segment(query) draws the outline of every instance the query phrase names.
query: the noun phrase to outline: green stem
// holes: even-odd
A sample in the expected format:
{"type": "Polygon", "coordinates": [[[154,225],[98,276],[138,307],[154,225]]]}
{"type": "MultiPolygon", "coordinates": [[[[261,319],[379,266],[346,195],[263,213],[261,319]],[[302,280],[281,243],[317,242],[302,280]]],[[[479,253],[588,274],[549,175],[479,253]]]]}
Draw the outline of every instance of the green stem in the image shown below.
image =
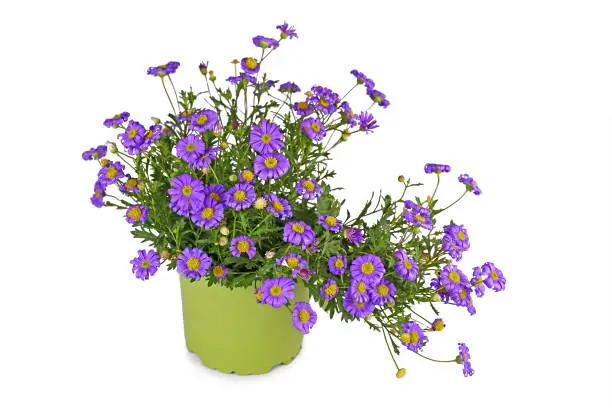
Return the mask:
{"type": "Polygon", "coordinates": [[[170,103],[175,116],[177,115],[174,105],[171,99],[165,84],[164,77],[161,77],[162,84],[165,92],[170,103]]]}
{"type": "Polygon", "coordinates": [[[440,183],[440,173],[436,171],[437,181],[433,194],[432,192],[431,200],[428,207],[430,210],[433,203],[433,201],[440,183]]]}
{"type": "Polygon", "coordinates": [[[437,214],[442,212],[446,210],[454,205],[462,199],[467,193],[468,192],[466,188],[466,191],[456,200],[452,203],[446,207],[440,210],[437,210],[436,213],[437,214]]]}
{"type": "Polygon", "coordinates": [[[421,357],[434,362],[446,363],[451,362],[456,362],[456,360],[455,359],[449,360],[439,360],[430,358],[419,353],[414,353],[421,357]]]}

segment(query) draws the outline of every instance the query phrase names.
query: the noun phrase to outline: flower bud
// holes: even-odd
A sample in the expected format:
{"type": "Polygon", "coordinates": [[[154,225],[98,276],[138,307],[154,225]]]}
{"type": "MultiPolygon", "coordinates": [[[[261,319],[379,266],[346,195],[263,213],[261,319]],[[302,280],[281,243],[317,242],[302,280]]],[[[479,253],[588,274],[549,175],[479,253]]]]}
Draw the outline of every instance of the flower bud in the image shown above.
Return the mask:
{"type": "Polygon", "coordinates": [[[346,141],[350,138],[351,134],[350,132],[346,131],[342,133],[342,137],[341,137],[343,141],[346,141]]]}
{"type": "Polygon", "coordinates": [[[220,233],[225,236],[228,236],[230,232],[228,228],[224,226],[220,228],[220,233]]]}
{"type": "Polygon", "coordinates": [[[311,97],[313,96],[313,93],[310,91],[306,91],[305,94],[306,96],[311,97]]]}
{"type": "Polygon", "coordinates": [[[267,204],[266,200],[262,197],[260,197],[256,199],[253,205],[254,207],[255,208],[260,210],[265,208],[267,204]]]}
{"type": "Polygon", "coordinates": [[[427,200],[426,198],[427,203],[431,203],[432,202],[432,198],[431,196],[427,196],[427,200]]]}
{"type": "Polygon", "coordinates": [[[168,250],[163,250],[160,254],[160,256],[161,258],[166,260],[169,259],[170,255],[168,250]]]}
{"type": "Polygon", "coordinates": [[[274,257],[276,254],[274,250],[270,250],[265,253],[265,258],[270,259],[274,258],[274,257]]]}
{"type": "Polygon", "coordinates": [[[203,62],[202,61],[199,65],[199,69],[202,75],[206,75],[208,72],[207,68],[208,64],[203,62]]]}
{"type": "Polygon", "coordinates": [[[406,373],[407,372],[405,368],[402,368],[398,370],[395,377],[399,379],[404,377],[406,373]]]}
{"type": "Polygon", "coordinates": [[[159,118],[155,117],[151,117],[151,120],[156,124],[160,124],[161,122],[161,120],[159,118]]]}
{"type": "Polygon", "coordinates": [[[219,240],[219,245],[222,246],[223,246],[227,245],[228,241],[229,240],[225,237],[221,237],[219,240]]]}
{"type": "Polygon", "coordinates": [[[284,33],[286,32],[281,32],[280,37],[282,39],[286,39],[288,38],[288,34],[284,33]]]}
{"type": "Polygon", "coordinates": [[[232,182],[236,182],[238,179],[238,177],[234,174],[233,174],[229,176],[229,181],[232,182]]]}
{"type": "Polygon", "coordinates": [[[400,175],[398,178],[398,180],[400,183],[404,183],[405,181],[405,177],[404,175],[400,175]]]}
{"type": "Polygon", "coordinates": [[[118,150],[117,147],[116,143],[108,141],[107,144],[108,148],[111,153],[116,154],[118,150]]]}
{"type": "Polygon", "coordinates": [[[178,255],[175,254],[171,256],[172,261],[173,260],[177,260],[178,256],[178,255]]]}
{"type": "Polygon", "coordinates": [[[227,142],[221,142],[220,145],[221,149],[225,149],[224,150],[228,148],[229,146],[227,142]]]}
{"type": "Polygon", "coordinates": [[[201,170],[204,175],[206,175],[210,172],[210,168],[208,167],[206,167],[202,169],[201,170]]]}
{"type": "Polygon", "coordinates": [[[436,293],[431,296],[431,301],[434,302],[440,302],[441,300],[440,294],[436,293]]]}
{"type": "Polygon", "coordinates": [[[235,65],[236,65],[240,63],[240,61],[236,59],[234,59],[230,62],[235,65]]]}

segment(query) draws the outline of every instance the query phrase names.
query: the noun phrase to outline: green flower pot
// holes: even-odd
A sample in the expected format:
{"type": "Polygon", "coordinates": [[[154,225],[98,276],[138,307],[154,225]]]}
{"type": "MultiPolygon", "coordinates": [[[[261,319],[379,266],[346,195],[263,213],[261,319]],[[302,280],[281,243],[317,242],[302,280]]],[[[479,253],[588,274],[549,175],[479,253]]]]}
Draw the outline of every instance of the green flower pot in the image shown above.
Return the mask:
{"type": "MultiPolygon", "coordinates": [[[[235,373],[243,375],[268,373],[274,366],[290,363],[300,351],[304,335],[293,327],[291,312],[286,306],[276,309],[270,306],[258,304],[253,293],[254,288],[236,288],[232,290],[220,285],[209,286],[203,281],[191,283],[181,275],[180,281],[182,300],[184,328],[187,349],[197,355],[205,366],[227,373],[235,373]]],[[[297,282],[295,301],[308,301],[308,293],[302,282],[297,282]]]]}

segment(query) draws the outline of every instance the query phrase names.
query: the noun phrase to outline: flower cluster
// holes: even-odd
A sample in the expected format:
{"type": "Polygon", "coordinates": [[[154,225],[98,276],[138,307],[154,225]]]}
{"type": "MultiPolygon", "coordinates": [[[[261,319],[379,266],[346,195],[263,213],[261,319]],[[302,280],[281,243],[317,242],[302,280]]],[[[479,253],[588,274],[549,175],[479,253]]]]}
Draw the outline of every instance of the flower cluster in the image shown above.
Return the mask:
{"type": "MultiPolygon", "coordinates": [[[[390,106],[387,96],[376,88],[374,80],[356,69],[350,72],[357,81],[346,94],[321,85],[302,88],[294,82],[271,80],[263,70],[266,59],[287,41],[299,37],[294,27],[286,23],[277,26],[277,37],[259,35],[252,38],[253,54],[232,60],[234,75],[220,82],[207,62],[199,64],[206,92],[177,91],[172,78],[181,64],[175,61],[149,68],[147,74],[160,79],[172,111],[165,120],[152,118],[152,123],[139,122],[123,111],[103,121],[104,126],[118,132],[119,146],[113,141],[83,152],[83,159],[100,163],[91,201],[95,207],[113,207],[121,210],[135,237],[148,243],[152,247],[140,250],[131,262],[135,278],[148,281],[163,264],[187,281],[253,289],[253,301],[269,307],[290,309],[287,315],[297,330],[307,334],[316,327],[318,309],[347,321],[362,321],[383,335],[394,361],[402,346],[420,357],[428,344],[446,325],[440,317],[427,318],[427,310],[438,314],[436,303],[465,308],[474,315],[474,297],[482,297],[487,289],[497,292],[506,289],[505,275],[491,261],[473,268],[473,277],[466,276],[456,263],[471,246],[466,227],[451,220],[439,227],[440,216],[470,192],[478,196],[481,192],[474,179],[463,173],[458,180],[466,187],[457,200],[443,207],[435,197],[442,177],[451,170],[449,165],[428,163],[424,173],[436,175],[437,182],[432,194],[425,199],[406,195],[422,185],[400,177],[401,194],[372,196],[358,215],[341,215],[342,202],[333,195],[333,172],[327,168],[332,151],[358,135],[368,135],[380,126],[370,109],[390,106]],[[359,101],[347,100],[353,90],[364,86],[366,110],[354,111],[359,101]],[[296,291],[303,286],[309,290],[311,302],[296,301],[296,291]]],[[[473,374],[469,349],[461,342],[458,355],[447,361],[462,364],[465,376],[473,374]]],[[[397,364],[397,378],[406,374],[397,364]]]]}

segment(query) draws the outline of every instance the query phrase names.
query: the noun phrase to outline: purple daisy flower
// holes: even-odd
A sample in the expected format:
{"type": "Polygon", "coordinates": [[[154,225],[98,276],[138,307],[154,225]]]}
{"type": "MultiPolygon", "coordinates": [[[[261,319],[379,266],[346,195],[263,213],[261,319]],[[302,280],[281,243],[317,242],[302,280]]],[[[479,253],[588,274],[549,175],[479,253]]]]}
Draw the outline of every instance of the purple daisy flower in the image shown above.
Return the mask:
{"type": "Polygon", "coordinates": [[[307,135],[311,140],[317,141],[321,141],[326,135],[326,131],[324,126],[319,118],[307,118],[301,122],[300,127],[303,133],[307,135]]]}
{"type": "Polygon", "coordinates": [[[343,227],[343,222],[336,217],[328,214],[323,214],[318,217],[318,223],[325,229],[334,233],[338,233],[343,227]]]}
{"type": "Polygon", "coordinates": [[[365,241],[363,234],[363,232],[358,228],[352,227],[348,227],[350,228],[345,229],[344,234],[346,238],[349,242],[357,247],[361,247],[359,245],[365,241]]]}
{"type": "Polygon", "coordinates": [[[282,92],[296,93],[301,91],[300,87],[296,84],[292,82],[289,81],[284,83],[279,86],[279,91],[282,92]]]}
{"type": "Polygon", "coordinates": [[[421,350],[424,342],[428,340],[428,339],[421,327],[415,322],[410,321],[405,323],[401,326],[402,330],[402,334],[400,336],[400,340],[410,351],[417,352],[421,350]]]}
{"type": "Polygon", "coordinates": [[[358,122],[357,117],[355,114],[347,101],[343,101],[340,106],[341,110],[340,114],[341,114],[345,122],[351,126],[352,127],[356,126],[358,122]]]}
{"type": "Polygon", "coordinates": [[[122,124],[127,121],[130,115],[128,112],[123,112],[117,114],[110,118],[104,120],[103,125],[108,128],[112,127],[114,128],[118,127],[122,124]]]}
{"type": "Polygon", "coordinates": [[[466,308],[472,304],[472,300],[471,295],[472,290],[470,286],[466,285],[461,287],[459,291],[455,293],[451,293],[450,297],[455,304],[456,305],[462,307],[466,307],[466,308]]]}
{"type": "Polygon", "coordinates": [[[215,278],[219,281],[223,280],[227,276],[228,270],[224,265],[220,264],[216,265],[212,268],[212,273],[215,278]]]}
{"type": "Polygon", "coordinates": [[[161,138],[162,126],[158,124],[153,124],[155,125],[150,126],[148,130],[144,134],[144,139],[139,149],[142,151],[147,150],[153,143],[161,138]]]}
{"type": "Polygon", "coordinates": [[[105,190],[106,186],[103,182],[97,181],[94,186],[94,193],[91,198],[91,202],[95,207],[100,208],[104,206],[104,202],[103,199],[105,195],[105,190]]]}
{"type": "Polygon", "coordinates": [[[382,278],[385,272],[385,267],[381,260],[378,256],[371,254],[367,254],[356,257],[352,262],[350,267],[350,271],[353,278],[360,279],[372,285],[378,283],[382,278]]]}
{"type": "Polygon", "coordinates": [[[262,302],[276,308],[278,308],[286,304],[291,299],[295,298],[294,292],[296,284],[291,278],[285,277],[274,278],[265,280],[261,287],[262,297],[262,302]]]}
{"type": "Polygon", "coordinates": [[[456,265],[445,265],[440,274],[440,284],[444,286],[447,291],[452,294],[456,294],[460,292],[462,287],[469,286],[469,280],[463,273],[456,265]]]}
{"type": "Polygon", "coordinates": [[[136,277],[137,278],[143,280],[148,280],[150,276],[154,276],[158,269],[160,265],[160,258],[158,254],[153,250],[138,250],[138,256],[129,262],[133,265],[132,270],[136,277]]]}
{"type": "Polygon", "coordinates": [[[339,291],[339,289],[338,285],[336,281],[332,279],[328,279],[323,286],[321,286],[320,290],[320,294],[323,299],[327,300],[331,300],[336,297],[339,291]]]}
{"type": "Polygon", "coordinates": [[[445,327],[445,325],[442,319],[438,318],[432,322],[431,331],[442,331],[445,327]]]}
{"type": "Polygon", "coordinates": [[[328,88],[319,86],[314,86],[311,88],[313,95],[308,97],[307,101],[311,104],[320,112],[326,114],[330,114],[336,111],[339,99],[339,95],[328,88]]]}
{"type": "Polygon", "coordinates": [[[276,260],[276,264],[280,266],[284,264],[288,267],[293,271],[297,269],[301,269],[306,268],[308,264],[307,260],[303,258],[300,254],[295,253],[291,252],[286,255],[281,257],[276,260]]]}
{"type": "Polygon", "coordinates": [[[194,207],[191,208],[192,213],[191,220],[198,226],[207,230],[218,226],[224,218],[224,206],[210,198],[205,198],[200,206],[194,207]]]}
{"type": "Polygon", "coordinates": [[[444,233],[450,236],[452,239],[462,251],[467,251],[470,247],[469,237],[468,236],[467,231],[462,225],[454,224],[451,224],[444,226],[444,233]]]}
{"type": "Polygon", "coordinates": [[[211,184],[204,187],[204,191],[205,197],[210,198],[219,203],[223,203],[226,191],[223,185],[219,184],[211,184]]]}
{"type": "Polygon", "coordinates": [[[373,131],[373,129],[378,128],[379,126],[371,113],[365,111],[360,113],[356,120],[358,120],[360,129],[367,134],[373,131]]]}
{"type": "Polygon", "coordinates": [[[406,211],[402,214],[407,223],[413,225],[422,227],[426,229],[432,229],[433,225],[430,216],[430,212],[427,208],[422,207],[410,200],[403,202],[406,209],[406,211]]]}
{"type": "Polygon", "coordinates": [[[241,211],[250,207],[256,199],[256,194],[254,189],[252,185],[248,184],[236,184],[227,191],[224,195],[225,206],[229,207],[237,211],[241,211]]]}
{"type": "Polygon", "coordinates": [[[471,358],[468,347],[463,343],[458,343],[459,347],[459,354],[457,357],[458,363],[463,364],[463,373],[465,377],[471,376],[474,374],[474,370],[472,368],[470,360],[471,358]]]}
{"type": "Polygon", "coordinates": [[[205,109],[197,112],[193,114],[191,118],[189,128],[194,131],[203,132],[213,129],[217,123],[219,119],[217,112],[209,109],[205,109]]]}
{"type": "Polygon", "coordinates": [[[315,272],[305,268],[297,268],[293,270],[292,271],[292,276],[295,280],[299,275],[303,280],[308,281],[315,273],[315,272]]]}
{"type": "Polygon", "coordinates": [[[179,112],[178,117],[177,115],[178,122],[191,122],[191,120],[196,112],[197,112],[196,109],[189,109],[191,110],[183,111],[179,112]]]}
{"type": "Polygon", "coordinates": [[[133,205],[128,208],[125,215],[126,219],[129,224],[134,224],[139,223],[144,224],[147,218],[149,213],[148,209],[144,206],[140,205],[133,205]]]}
{"type": "Polygon", "coordinates": [[[238,177],[241,183],[247,183],[251,184],[255,182],[256,178],[256,177],[253,171],[248,169],[245,169],[239,173],[238,177]]]}
{"type": "Polygon", "coordinates": [[[144,135],[146,131],[145,127],[138,122],[133,120],[130,120],[126,128],[124,133],[118,136],[121,140],[121,142],[126,149],[129,154],[140,154],[140,147],[144,141],[144,135]]]}
{"type": "Polygon", "coordinates": [[[340,276],[345,272],[348,264],[346,256],[340,255],[336,255],[329,258],[328,262],[329,272],[332,274],[340,276]]]}
{"type": "Polygon", "coordinates": [[[148,68],[147,73],[149,75],[163,77],[167,75],[175,73],[181,63],[173,61],[171,61],[165,64],[158,66],[148,68]]]}
{"type": "Polygon", "coordinates": [[[275,39],[259,35],[252,38],[254,46],[265,49],[268,48],[274,49],[278,47],[279,46],[279,42],[275,39]]]}
{"type": "Polygon", "coordinates": [[[244,73],[241,73],[237,76],[231,76],[227,78],[227,81],[231,83],[232,84],[237,84],[243,81],[245,81],[252,84],[256,84],[257,83],[257,79],[256,77],[243,72],[244,73]]]}
{"type": "Polygon", "coordinates": [[[178,257],[176,265],[177,267],[177,271],[187,279],[191,279],[200,280],[200,278],[206,275],[212,263],[212,259],[199,248],[185,248],[181,254],[178,257]]]}
{"type": "Polygon", "coordinates": [[[394,256],[399,260],[395,264],[395,270],[399,276],[410,281],[415,281],[417,277],[419,270],[418,264],[414,260],[408,256],[407,252],[404,249],[400,249],[395,252],[394,256]]]}
{"type": "Polygon", "coordinates": [[[425,164],[424,170],[426,174],[437,173],[447,173],[451,171],[451,167],[449,165],[441,164],[440,164],[429,163],[425,164]]]}
{"type": "Polygon", "coordinates": [[[458,181],[466,185],[466,187],[467,191],[471,191],[476,195],[480,195],[481,191],[476,182],[473,178],[466,174],[463,174],[459,176],[458,181]]]}
{"type": "Polygon", "coordinates": [[[349,72],[354,76],[355,76],[357,80],[357,84],[364,84],[367,89],[372,89],[376,86],[373,80],[369,78],[363,73],[354,69],[349,72]]]}
{"type": "Polygon", "coordinates": [[[270,154],[279,150],[285,146],[283,140],[284,136],[281,132],[279,126],[264,119],[257,125],[253,125],[251,129],[249,143],[252,149],[261,154],[270,154]]]}
{"type": "Polygon", "coordinates": [[[285,224],[284,228],[283,239],[286,242],[296,245],[301,245],[304,250],[308,245],[312,244],[315,238],[315,234],[311,227],[305,223],[301,221],[290,221],[285,224]]]}
{"type": "Polygon", "coordinates": [[[299,116],[306,116],[314,112],[314,106],[305,101],[301,101],[299,102],[295,102],[293,106],[293,108],[299,116]]]}
{"type": "Polygon", "coordinates": [[[255,296],[256,300],[256,301],[258,304],[262,304],[263,297],[263,293],[261,287],[256,287],[253,292],[255,296]]]}
{"type": "Polygon", "coordinates": [[[484,280],[484,284],[489,288],[492,289],[496,292],[504,290],[506,285],[506,280],[501,270],[500,270],[491,262],[486,262],[482,267],[482,272],[488,277],[484,280]]]}
{"type": "Polygon", "coordinates": [[[390,103],[386,98],[385,94],[372,88],[371,88],[367,90],[368,97],[369,95],[372,100],[372,101],[376,103],[380,106],[384,108],[387,108],[390,104],[390,103]]]}
{"type": "Polygon", "coordinates": [[[485,287],[484,280],[489,276],[484,272],[481,267],[473,267],[473,277],[470,282],[477,296],[478,297],[482,297],[485,292],[485,287]]]}
{"type": "Polygon", "coordinates": [[[263,196],[268,204],[267,211],[273,213],[274,217],[284,220],[288,218],[292,217],[292,210],[288,201],[284,199],[280,198],[274,193],[272,193],[263,196]]]}
{"type": "Polygon", "coordinates": [[[188,217],[191,209],[192,208],[201,206],[204,199],[204,186],[202,181],[193,177],[189,174],[184,174],[170,180],[171,187],[168,191],[171,200],[169,207],[175,212],[180,215],[188,217]]]}
{"type": "Polygon", "coordinates": [[[273,179],[277,179],[286,174],[290,167],[289,160],[281,154],[275,153],[270,153],[272,154],[257,155],[254,162],[254,170],[257,176],[262,180],[273,179]]]}
{"type": "Polygon", "coordinates": [[[296,190],[298,194],[302,196],[302,198],[309,200],[313,199],[321,195],[321,188],[315,178],[309,179],[301,179],[296,186],[296,190]]]}
{"type": "Polygon", "coordinates": [[[256,248],[252,240],[246,235],[242,235],[233,238],[230,245],[230,251],[234,257],[240,257],[243,253],[247,255],[251,260],[256,254],[256,248]]]}
{"type": "Polygon", "coordinates": [[[124,172],[125,166],[120,162],[112,162],[110,161],[102,167],[98,173],[98,181],[106,186],[113,184],[117,181],[124,176],[124,172]]]}
{"type": "Polygon", "coordinates": [[[275,27],[281,31],[281,38],[283,39],[287,39],[298,38],[298,36],[294,27],[295,26],[289,26],[287,22],[285,22],[281,25],[279,25],[275,27]]]}
{"type": "Polygon", "coordinates": [[[349,286],[348,291],[353,297],[356,303],[365,303],[370,300],[369,293],[369,287],[367,283],[361,279],[357,279],[353,278],[350,282],[349,286]]]}
{"type": "Polygon", "coordinates": [[[246,57],[241,60],[241,66],[244,72],[248,74],[256,74],[258,73],[260,69],[260,65],[256,59],[250,57],[246,57]]]}
{"type": "Polygon", "coordinates": [[[380,282],[369,288],[369,296],[370,302],[376,305],[388,304],[393,303],[394,299],[393,298],[394,294],[395,296],[396,288],[394,284],[384,279],[383,278],[380,282]]]}
{"type": "Polygon", "coordinates": [[[292,319],[294,327],[298,330],[303,332],[304,334],[308,334],[311,328],[313,327],[317,320],[317,316],[316,312],[312,309],[309,303],[303,302],[296,302],[292,314],[292,319]]]}
{"type": "Polygon", "coordinates": [[[459,248],[457,244],[450,235],[444,235],[442,239],[442,249],[446,251],[454,260],[458,261],[462,259],[462,253],[463,251],[459,248]]]}
{"type": "Polygon", "coordinates": [[[217,158],[217,154],[222,150],[217,147],[211,147],[206,150],[197,160],[194,164],[193,167],[200,169],[208,169],[212,162],[214,160],[217,158]]]}
{"type": "Polygon", "coordinates": [[[445,289],[443,285],[441,285],[440,280],[437,278],[433,278],[431,281],[430,286],[436,290],[441,299],[444,303],[448,303],[450,299],[450,293],[445,289]]]}
{"type": "Polygon", "coordinates": [[[82,159],[87,161],[97,159],[95,160],[100,159],[106,156],[107,150],[107,146],[105,145],[101,145],[95,148],[92,148],[82,153],[82,159]]]}
{"type": "Polygon", "coordinates": [[[365,318],[373,312],[375,307],[372,303],[367,302],[363,303],[356,302],[354,298],[348,290],[343,297],[343,306],[346,311],[353,316],[361,318],[365,318]]]}
{"type": "Polygon", "coordinates": [[[201,156],[205,153],[206,149],[206,145],[204,141],[198,135],[190,134],[185,137],[179,140],[176,146],[176,156],[193,166],[201,156]]]}

